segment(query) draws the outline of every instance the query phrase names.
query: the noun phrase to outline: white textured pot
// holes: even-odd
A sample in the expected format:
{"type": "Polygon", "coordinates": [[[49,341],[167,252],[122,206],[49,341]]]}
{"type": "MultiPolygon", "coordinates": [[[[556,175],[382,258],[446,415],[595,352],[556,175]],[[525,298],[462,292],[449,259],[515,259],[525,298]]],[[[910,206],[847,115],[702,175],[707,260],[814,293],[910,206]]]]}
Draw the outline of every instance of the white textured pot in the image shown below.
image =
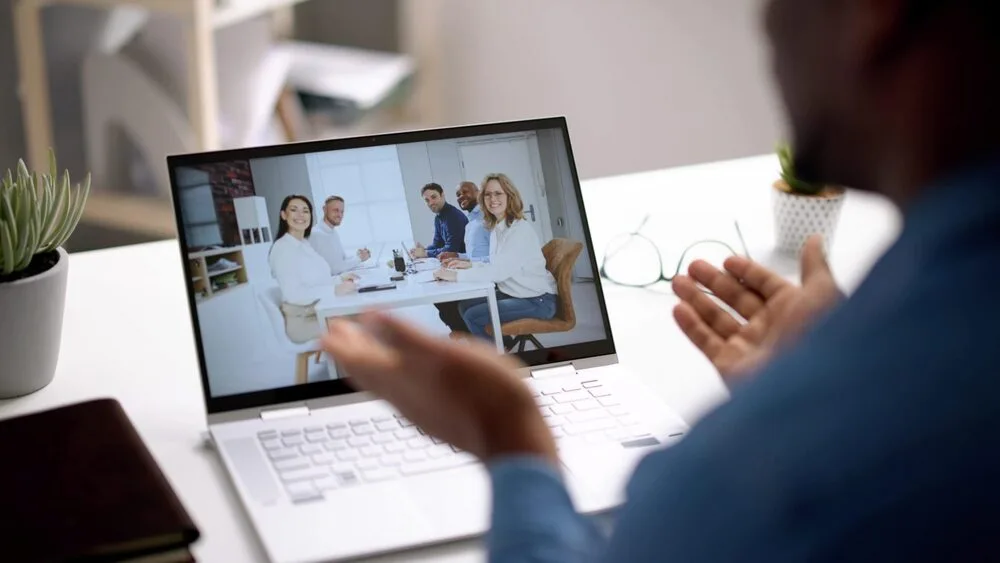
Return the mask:
{"type": "Polygon", "coordinates": [[[0,282],[0,398],[4,399],[27,395],[48,385],[53,379],[59,355],[65,299],[69,257],[64,249],[58,248],[58,261],[48,269],[33,276],[9,282],[0,282]]]}
{"type": "Polygon", "coordinates": [[[827,252],[833,242],[841,210],[845,201],[846,191],[838,189],[829,189],[817,195],[811,196],[791,193],[784,181],[780,180],[774,184],[773,212],[775,225],[776,247],[782,253],[799,256],[807,239],[814,234],[822,234],[827,252]]]}

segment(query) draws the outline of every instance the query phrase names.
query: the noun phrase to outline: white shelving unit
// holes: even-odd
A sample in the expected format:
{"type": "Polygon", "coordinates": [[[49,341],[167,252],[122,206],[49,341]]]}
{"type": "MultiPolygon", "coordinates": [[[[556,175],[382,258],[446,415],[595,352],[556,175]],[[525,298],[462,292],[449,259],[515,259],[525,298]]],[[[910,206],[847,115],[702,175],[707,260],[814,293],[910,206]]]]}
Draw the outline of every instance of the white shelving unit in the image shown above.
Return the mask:
{"type": "Polygon", "coordinates": [[[220,148],[217,72],[213,32],[276,10],[292,6],[307,0],[13,0],[14,28],[19,67],[20,92],[29,165],[37,168],[47,163],[47,151],[53,144],[51,109],[40,11],[47,6],[70,5],[110,8],[129,6],[178,17],[183,21],[188,63],[187,98],[188,116],[197,141],[196,150],[214,150],[220,148]]]}

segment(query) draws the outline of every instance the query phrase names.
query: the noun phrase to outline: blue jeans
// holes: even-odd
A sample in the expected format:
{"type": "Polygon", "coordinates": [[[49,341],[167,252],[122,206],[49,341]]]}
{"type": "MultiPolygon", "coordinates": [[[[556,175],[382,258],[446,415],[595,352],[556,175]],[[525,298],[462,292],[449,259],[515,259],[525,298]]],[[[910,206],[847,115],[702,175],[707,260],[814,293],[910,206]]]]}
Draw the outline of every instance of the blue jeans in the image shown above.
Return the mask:
{"type": "MultiPolygon", "coordinates": [[[[508,295],[498,290],[496,294],[498,313],[501,324],[523,318],[550,319],[555,316],[557,305],[556,295],[546,293],[536,297],[526,298],[516,298],[508,295]]],[[[487,299],[474,299],[460,302],[458,306],[459,311],[469,330],[472,334],[485,339],[492,339],[486,332],[486,327],[492,324],[487,299]]]]}

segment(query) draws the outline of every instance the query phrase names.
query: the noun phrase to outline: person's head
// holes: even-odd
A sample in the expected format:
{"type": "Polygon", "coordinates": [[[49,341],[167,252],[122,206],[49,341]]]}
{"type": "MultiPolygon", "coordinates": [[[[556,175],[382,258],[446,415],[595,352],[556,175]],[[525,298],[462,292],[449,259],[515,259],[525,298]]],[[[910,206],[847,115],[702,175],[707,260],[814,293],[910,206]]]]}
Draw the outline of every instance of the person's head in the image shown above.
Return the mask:
{"type": "Polygon", "coordinates": [[[444,190],[438,183],[428,183],[422,188],[421,193],[423,199],[430,210],[436,214],[441,212],[446,203],[444,196],[444,190]]]}
{"type": "Polygon", "coordinates": [[[488,174],[483,181],[478,201],[483,210],[484,224],[489,229],[494,228],[499,222],[504,221],[508,227],[516,220],[524,219],[523,208],[523,201],[518,190],[505,174],[488,174]]]}
{"type": "Polygon", "coordinates": [[[345,202],[343,198],[339,196],[330,196],[325,200],[324,209],[324,220],[333,226],[339,226],[343,220],[345,208],[345,202]]]}
{"type": "Polygon", "coordinates": [[[475,183],[467,181],[462,181],[459,185],[456,191],[456,200],[460,208],[465,211],[468,212],[475,208],[478,202],[479,188],[475,183]]]}
{"type": "Polygon", "coordinates": [[[1000,21],[1000,3],[993,0],[769,0],[766,15],[767,31],[773,46],[774,69],[790,122],[797,172],[805,180],[882,191],[901,202],[947,169],[996,151],[997,120],[993,106],[1000,90],[1000,34],[995,31],[1000,21]]]}
{"type": "Polygon", "coordinates": [[[291,233],[298,238],[309,238],[313,222],[313,209],[310,200],[305,196],[292,194],[286,197],[280,207],[278,232],[274,240],[279,239],[287,233],[291,233]]]}

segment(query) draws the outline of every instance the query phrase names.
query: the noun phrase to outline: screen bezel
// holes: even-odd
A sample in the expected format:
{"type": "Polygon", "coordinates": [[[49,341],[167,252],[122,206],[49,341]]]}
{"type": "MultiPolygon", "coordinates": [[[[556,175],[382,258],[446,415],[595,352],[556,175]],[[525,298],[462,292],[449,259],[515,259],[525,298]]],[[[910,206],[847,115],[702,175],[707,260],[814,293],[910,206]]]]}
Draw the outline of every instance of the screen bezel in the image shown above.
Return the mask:
{"type": "Polygon", "coordinates": [[[604,340],[512,354],[529,366],[539,366],[612,355],[616,352],[590,230],[566,119],[560,116],[544,118],[397,132],[374,135],[174,155],[167,156],[167,162],[182,266],[198,360],[203,393],[208,414],[212,414],[347,394],[357,392],[346,378],[217,397],[212,396],[200,329],[194,289],[188,281],[193,274],[186,256],[187,250],[176,172],[176,168],[236,160],[249,160],[309,153],[343,150],[510,133],[526,133],[546,129],[561,130],[585,238],[588,257],[594,268],[594,282],[606,336],[604,340]]]}

